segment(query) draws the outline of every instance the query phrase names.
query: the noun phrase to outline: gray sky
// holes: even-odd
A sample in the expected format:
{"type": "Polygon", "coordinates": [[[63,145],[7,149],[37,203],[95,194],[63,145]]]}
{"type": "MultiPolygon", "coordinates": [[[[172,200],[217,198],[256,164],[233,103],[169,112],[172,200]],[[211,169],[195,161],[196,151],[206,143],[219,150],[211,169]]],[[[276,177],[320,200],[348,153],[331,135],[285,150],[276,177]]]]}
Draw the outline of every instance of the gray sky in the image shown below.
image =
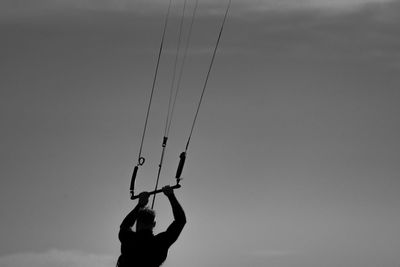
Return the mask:
{"type": "MultiPolygon", "coordinates": [[[[187,213],[188,223],[179,240],[171,249],[165,266],[202,266],[351,267],[400,266],[400,232],[398,228],[400,199],[399,135],[400,7],[399,1],[262,1],[232,1],[232,11],[228,20],[185,166],[183,187],[176,193],[187,213]]],[[[128,194],[131,171],[136,160],[166,7],[158,1],[57,1],[4,1],[0,1],[0,115],[2,127],[0,134],[0,215],[0,267],[114,266],[119,253],[117,233],[120,222],[133,205],[128,194]]],[[[199,13],[171,132],[161,184],[172,184],[179,153],[183,150],[212,51],[226,1],[200,1],[199,13]]],[[[174,1],[173,18],[169,28],[144,149],[146,163],[139,173],[137,184],[138,190],[149,190],[154,186],[161,144],[181,1],[174,1]]],[[[156,232],[164,230],[173,218],[165,197],[160,196],[155,206],[158,220],[156,232]]]]}

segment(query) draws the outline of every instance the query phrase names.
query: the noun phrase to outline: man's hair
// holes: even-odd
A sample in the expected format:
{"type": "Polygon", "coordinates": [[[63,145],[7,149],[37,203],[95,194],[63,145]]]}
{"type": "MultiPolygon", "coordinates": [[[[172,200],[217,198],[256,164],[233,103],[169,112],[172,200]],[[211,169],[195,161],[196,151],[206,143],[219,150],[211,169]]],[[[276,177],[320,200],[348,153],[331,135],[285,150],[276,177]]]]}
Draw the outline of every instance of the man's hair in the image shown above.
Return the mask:
{"type": "Polygon", "coordinates": [[[141,209],[139,210],[137,220],[142,223],[147,224],[153,224],[153,223],[155,219],[155,213],[153,210],[146,207],[146,208],[141,209]]]}

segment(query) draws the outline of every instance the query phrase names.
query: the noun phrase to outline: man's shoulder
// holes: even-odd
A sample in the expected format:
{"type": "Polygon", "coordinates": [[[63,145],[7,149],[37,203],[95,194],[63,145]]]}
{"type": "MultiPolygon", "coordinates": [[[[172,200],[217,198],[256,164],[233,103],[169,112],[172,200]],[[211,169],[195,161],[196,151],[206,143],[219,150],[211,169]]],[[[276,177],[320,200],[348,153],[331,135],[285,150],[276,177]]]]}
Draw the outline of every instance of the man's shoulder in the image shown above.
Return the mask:
{"type": "Polygon", "coordinates": [[[129,227],[120,227],[119,234],[118,234],[120,239],[125,237],[134,235],[137,233],[134,231],[129,227]]]}
{"type": "Polygon", "coordinates": [[[158,233],[154,235],[154,238],[157,239],[165,237],[167,234],[167,232],[165,231],[158,233]]]}
{"type": "Polygon", "coordinates": [[[122,226],[122,224],[119,229],[120,234],[121,232],[126,233],[135,233],[135,231],[133,231],[131,227],[122,226]]]}

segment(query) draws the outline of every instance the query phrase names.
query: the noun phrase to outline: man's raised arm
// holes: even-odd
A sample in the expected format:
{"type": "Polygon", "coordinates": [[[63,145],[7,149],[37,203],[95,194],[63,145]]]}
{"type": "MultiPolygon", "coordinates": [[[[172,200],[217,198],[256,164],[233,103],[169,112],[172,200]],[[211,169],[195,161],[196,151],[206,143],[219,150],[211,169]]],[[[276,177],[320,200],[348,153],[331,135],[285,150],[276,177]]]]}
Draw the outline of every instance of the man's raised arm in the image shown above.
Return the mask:
{"type": "Polygon", "coordinates": [[[142,192],[139,196],[139,200],[137,205],[135,207],[125,218],[122,222],[120,228],[123,229],[128,229],[134,225],[137,219],[138,213],[139,210],[147,205],[149,196],[150,195],[146,192],[142,192]]]}
{"type": "Polygon", "coordinates": [[[163,188],[163,192],[167,197],[171,205],[173,213],[174,221],[180,224],[182,224],[182,227],[186,222],[186,217],[184,211],[182,207],[178,201],[175,195],[173,189],[169,186],[167,186],[163,188]]]}

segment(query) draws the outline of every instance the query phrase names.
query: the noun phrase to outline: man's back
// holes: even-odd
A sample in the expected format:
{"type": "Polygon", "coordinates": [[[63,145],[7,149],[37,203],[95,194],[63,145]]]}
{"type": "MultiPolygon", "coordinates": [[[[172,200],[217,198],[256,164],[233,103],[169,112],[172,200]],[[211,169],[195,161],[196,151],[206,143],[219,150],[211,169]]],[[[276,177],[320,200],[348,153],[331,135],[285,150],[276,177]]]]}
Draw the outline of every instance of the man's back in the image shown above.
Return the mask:
{"type": "Polygon", "coordinates": [[[139,202],[135,208],[126,216],[121,225],[118,237],[121,243],[121,255],[118,260],[117,267],[158,267],[166,260],[169,248],[178,238],[186,223],[186,217],[182,208],[176,198],[171,188],[168,186],[163,188],[164,193],[170,202],[173,212],[174,220],[165,232],[153,236],[153,228],[155,225],[154,216],[154,211],[144,208],[148,202],[148,193],[145,192],[139,195],[139,202]],[[131,229],[136,222],[136,232],[131,229]]]}
{"type": "Polygon", "coordinates": [[[119,234],[119,238],[121,242],[121,254],[118,267],[132,266],[149,267],[159,267],[165,260],[167,258],[168,250],[172,244],[176,241],[184,226],[184,223],[180,223],[175,221],[168,227],[167,231],[154,235],[150,230],[135,232],[131,230],[121,229],[119,234]]]}

